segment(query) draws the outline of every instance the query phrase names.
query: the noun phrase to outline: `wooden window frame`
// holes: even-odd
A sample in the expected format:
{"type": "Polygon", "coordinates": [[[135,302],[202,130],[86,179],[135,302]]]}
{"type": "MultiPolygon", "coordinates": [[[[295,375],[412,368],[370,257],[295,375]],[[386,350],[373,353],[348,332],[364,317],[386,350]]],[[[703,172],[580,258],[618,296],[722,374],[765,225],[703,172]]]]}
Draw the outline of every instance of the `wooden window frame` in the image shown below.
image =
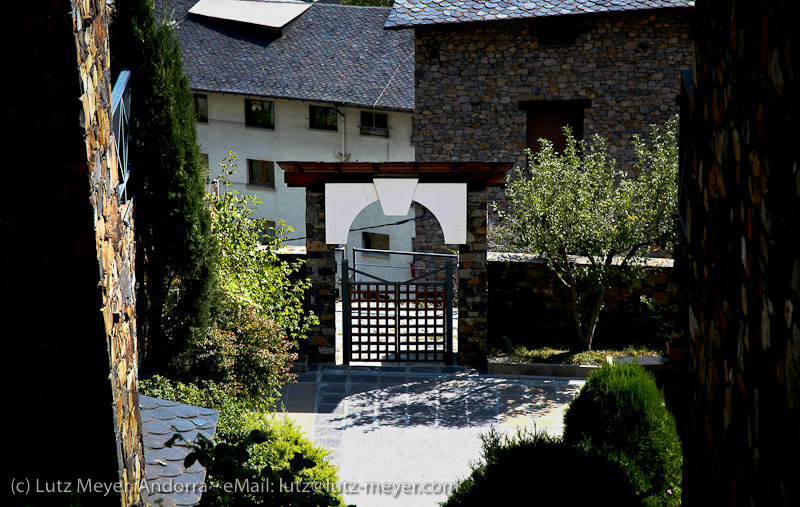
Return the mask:
{"type": "Polygon", "coordinates": [[[208,123],[208,98],[206,94],[195,93],[193,97],[196,119],[197,122],[202,123],[208,123]]]}
{"type": "Polygon", "coordinates": [[[248,175],[248,184],[275,189],[275,164],[273,161],[269,161],[252,159],[247,159],[248,175]],[[254,169],[263,169],[264,179],[254,178],[254,169]],[[259,168],[253,167],[257,164],[261,164],[263,166],[259,168]]]}
{"type": "Polygon", "coordinates": [[[551,100],[525,101],[520,104],[520,109],[525,110],[527,114],[526,129],[526,147],[535,153],[541,149],[538,138],[545,138],[552,141],[556,152],[563,154],[566,144],[565,137],[558,124],[571,126],[573,136],[578,140],[583,139],[585,109],[591,107],[591,101],[587,99],[577,100],[551,100]]]}

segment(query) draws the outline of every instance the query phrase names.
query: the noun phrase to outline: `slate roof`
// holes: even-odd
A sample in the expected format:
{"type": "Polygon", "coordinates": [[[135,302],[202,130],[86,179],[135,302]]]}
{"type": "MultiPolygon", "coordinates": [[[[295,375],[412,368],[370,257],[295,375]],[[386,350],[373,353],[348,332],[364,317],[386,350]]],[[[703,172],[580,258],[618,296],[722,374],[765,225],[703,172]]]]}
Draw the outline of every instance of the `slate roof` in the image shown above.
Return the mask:
{"type": "Polygon", "coordinates": [[[454,0],[396,0],[386,23],[386,28],[402,28],[420,25],[531,18],[538,17],[652,9],[682,7],[690,7],[694,5],[694,0],[498,0],[494,1],[454,0]]]}
{"type": "Polygon", "coordinates": [[[307,100],[393,109],[410,110],[414,109],[413,34],[406,31],[388,31],[383,28],[391,8],[345,6],[315,3],[292,23],[283,29],[283,35],[275,40],[275,30],[233,21],[223,21],[187,13],[197,0],[161,0],[169,10],[174,9],[174,18],[178,23],[177,32],[184,56],[184,64],[192,88],[196,90],[307,100]]]}
{"type": "Polygon", "coordinates": [[[188,468],[183,467],[184,458],[192,450],[184,445],[166,446],[166,442],[177,432],[188,442],[195,442],[199,433],[210,439],[214,436],[219,414],[214,410],[196,407],[165,400],[139,395],[139,402],[142,424],[145,464],[145,475],[149,505],[159,505],[164,507],[197,505],[204,487],[205,471],[197,462],[188,468]]]}

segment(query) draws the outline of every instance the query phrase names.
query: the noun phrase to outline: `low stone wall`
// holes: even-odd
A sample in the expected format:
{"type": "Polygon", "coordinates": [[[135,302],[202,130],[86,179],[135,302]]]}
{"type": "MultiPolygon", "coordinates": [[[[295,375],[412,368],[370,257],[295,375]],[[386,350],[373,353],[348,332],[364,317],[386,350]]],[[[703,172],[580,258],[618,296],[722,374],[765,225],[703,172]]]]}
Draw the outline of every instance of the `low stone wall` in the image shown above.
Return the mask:
{"type": "MultiPolygon", "coordinates": [[[[513,339],[526,339],[530,343],[546,343],[555,339],[574,339],[575,333],[568,289],[551,269],[539,259],[532,255],[490,253],[488,266],[489,288],[489,337],[494,340],[506,337],[513,339]]],[[[640,300],[640,296],[652,297],[654,304],[677,316],[685,298],[676,285],[671,259],[653,259],[648,267],[648,273],[642,283],[631,289],[612,287],[607,295],[605,304],[599,320],[594,344],[598,346],[648,342],[655,332],[655,325],[640,300]]]]}

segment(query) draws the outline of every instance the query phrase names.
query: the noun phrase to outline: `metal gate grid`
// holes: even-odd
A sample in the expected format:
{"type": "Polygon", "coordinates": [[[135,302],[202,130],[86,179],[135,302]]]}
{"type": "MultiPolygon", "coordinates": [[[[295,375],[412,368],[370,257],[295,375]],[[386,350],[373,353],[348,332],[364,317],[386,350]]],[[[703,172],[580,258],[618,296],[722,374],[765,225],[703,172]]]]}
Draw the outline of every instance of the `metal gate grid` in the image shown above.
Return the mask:
{"type": "Polygon", "coordinates": [[[349,267],[346,259],[342,260],[344,351],[344,362],[441,362],[452,364],[452,262],[448,259],[446,267],[431,271],[430,276],[443,271],[447,274],[441,281],[423,281],[413,279],[402,282],[390,282],[349,267]],[[374,279],[373,281],[349,281],[349,273],[364,275],[374,279]]]}

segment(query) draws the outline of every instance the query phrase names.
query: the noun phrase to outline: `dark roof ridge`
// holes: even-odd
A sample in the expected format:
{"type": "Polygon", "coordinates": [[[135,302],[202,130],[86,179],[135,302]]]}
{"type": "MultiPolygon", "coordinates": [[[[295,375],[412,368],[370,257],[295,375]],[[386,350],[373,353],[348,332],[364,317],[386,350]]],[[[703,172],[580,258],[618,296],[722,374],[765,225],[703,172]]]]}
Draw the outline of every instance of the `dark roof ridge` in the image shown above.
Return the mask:
{"type": "Polygon", "coordinates": [[[673,8],[685,8],[694,6],[694,0],[491,0],[487,1],[473,0],[396,0],[385,25],[386,29],[400,29],[423,25],[468,23],[473,22],[527,19],[539,17],[585,14],[612,13],[673,8]]]}

